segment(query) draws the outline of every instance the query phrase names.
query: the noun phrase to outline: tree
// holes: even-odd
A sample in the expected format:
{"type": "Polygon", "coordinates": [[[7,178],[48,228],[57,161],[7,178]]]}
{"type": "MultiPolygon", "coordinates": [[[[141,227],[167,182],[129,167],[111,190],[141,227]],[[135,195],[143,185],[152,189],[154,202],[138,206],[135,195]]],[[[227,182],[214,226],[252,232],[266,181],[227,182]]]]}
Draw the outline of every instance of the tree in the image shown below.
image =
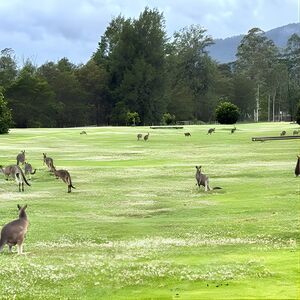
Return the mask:
{"type": "Polygon", "coordinates": [[[136,112],[127,112],[126,119],[127,126],[128,125],[132,125],[134,126],[139,124],[140,122],[140,118],[138,113],[136,112]]]}
{"type": "Polygon", "coordinates": [[[14,51],[10,48],[6,48],[2,50],[1,49],[0,62],[0,88],[1,86],[5,89],[12,83],[15,78],[17,74],[17,65],[16,60],[14,55],[14,51]]]}
{"type": "Polygon", "coordinates": [[[217,107],[215,112],[216,116],[216,120],[221,124],[234,124],[236,123],[238,119],[240,114],[239,110],[237,106],[229,102],[223,101],[225,102],[221,102],[217,107]]]}
{"type": "Polygon", "coordinates": [[[0,91],[0,134],[5,134],[9,132],[9,129],[12,124],[12,119],[11,110],[8,108],[7,103],[4,98],[3,94],[0,91]]]}
{"type": "Polygon", "coordinates": [[[278,57],[278,50],[272,41],[267,38],[262,30],[258,28],[253,28],[247,32],[249,33],[244,36],[238,48],[236,66],[237,64],[237,72],[245,76],[250,80],[254,82],[256,87],[256,100],[255,117],[255,121],[259,121],[259,112],[261,108],[260,106],[261,88],[265,83],[267,75],[277,61],[278,57]]]}
{"type": "Polygon", "coordinates": [[[176,119],[175,115],[171,115],[170,113],[164,113],[163,116],[163,123],[167,125],[175,124],[176,120],[176,119]]]}

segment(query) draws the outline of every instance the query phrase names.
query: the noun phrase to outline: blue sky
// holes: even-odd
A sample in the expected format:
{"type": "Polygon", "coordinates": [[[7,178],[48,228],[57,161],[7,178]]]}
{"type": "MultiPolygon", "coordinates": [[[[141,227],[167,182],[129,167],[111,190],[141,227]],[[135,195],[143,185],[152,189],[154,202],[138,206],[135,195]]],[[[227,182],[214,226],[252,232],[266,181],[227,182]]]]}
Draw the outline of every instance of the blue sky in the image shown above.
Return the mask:
{"type": "Polygon", "coordinates": [[[245,33],[253,27],[258,27],[266,31],[270,29],[292,23],[298,22],[298,0],[187,0],[183,1],[175,0],[44,0],[0,0],[0,49],[9,47],[14,49],[20,66],[28,58],[38,65],[50,60],[55,61],[63,57],[67,57],[74,63],[85,63],[96,49],[99,40],[112,18],[120,14],[126,17],[138,17],[141,11],[147,6],[151,8],[157,8],[164,13],[168,35],[186,26],[193,24],[201,24],[213,38],[222,38],[245,33]]]}

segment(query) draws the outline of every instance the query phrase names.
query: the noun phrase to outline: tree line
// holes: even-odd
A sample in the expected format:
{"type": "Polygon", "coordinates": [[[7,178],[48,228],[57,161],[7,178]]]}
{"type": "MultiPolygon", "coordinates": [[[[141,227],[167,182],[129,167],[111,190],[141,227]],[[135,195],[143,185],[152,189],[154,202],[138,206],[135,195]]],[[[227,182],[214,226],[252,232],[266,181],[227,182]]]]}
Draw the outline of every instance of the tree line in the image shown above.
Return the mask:
{"type": "Polygon", "coordinates": [[[99,42],[98,47],[86,64],[75,65],[67,58],[63,58],[56,62],[49,61],[40,66],[35,66],[29,59],[19,69],[13,50],[8,48],[2,50],[0,56],[0,91],[12,113],[14,127],[66,127],[90,125],[143,125],[160,124],[166,115],[170,115],[174,121],[211,122],[215,120],[215,109],[220,102],[225,101],[231,102],[239,107],[241,120],[275,121],[285,116],[291,120],[295,118],[298,103],[300,99],[300,35],[294,34],[290,37],[284,49],[278,49],[273,42],[265,36],[263,31],[258,28],[251,29],[244,37],[239,45],[235,61],[227,64],[220,64],[212,59],[209,54],[209,47],[214,41],[204,28],[198,25],[188,26],[174,33],[172,37],[167,37],[164,15],[156,9],[145,8],[136,19],[119,16],[111,20],[99,42]]]}

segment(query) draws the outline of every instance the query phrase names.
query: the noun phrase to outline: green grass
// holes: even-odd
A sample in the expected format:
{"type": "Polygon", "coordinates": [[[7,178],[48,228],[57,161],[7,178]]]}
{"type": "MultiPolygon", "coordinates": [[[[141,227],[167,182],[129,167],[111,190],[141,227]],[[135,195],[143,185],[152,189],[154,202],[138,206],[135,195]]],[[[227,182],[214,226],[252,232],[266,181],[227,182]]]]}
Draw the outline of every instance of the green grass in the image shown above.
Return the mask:
{"type": "Polygon", "coordinates": [[[299,140],[252,142],[251,136],[278,135],[283,129],[290,133],[298,127],[294,124],[284,123],[238,124],[236,134],[230,135],[229,126],[216,126],[216,134],[206,135],[209,126],[187,126],[182,130],[116,127],[86,128],[87,136],[78,134],[84,128],[70,129],[15,129],[8,135],[0,136],[0,165],[15,163],[16,156],[21,150],[26,149],[27,160],[38,170],[32,181],[32,187],[25,187],[25,193],[19,193],[15,182],[0,179],[0,227],[17,217],[17,204],[28,204],[28,213],[30,224],[24,247],[25,255],[9,254],[7,247],[0,255],[0,299],[9,299],[299,299],[299,220],[300,178],[296,178],[293,173],[300,144],[299,140]],[[67,194],[67,186],[53,177],[43,165],[42,156],[43,151],[52,157],[57,168],[69,169],[76,189],[71,194],[67,194]],[[195,165],[202,165],[203,172],[210,176],[211,186],[221,186],[223,190],[217,190],[206,193],[195,186],[195,165]],[[136,134],[150,131],[150,141],[136,141],[136,134]],[[191,132],[192,137],[183,137],[186,131],[191,132]]]}

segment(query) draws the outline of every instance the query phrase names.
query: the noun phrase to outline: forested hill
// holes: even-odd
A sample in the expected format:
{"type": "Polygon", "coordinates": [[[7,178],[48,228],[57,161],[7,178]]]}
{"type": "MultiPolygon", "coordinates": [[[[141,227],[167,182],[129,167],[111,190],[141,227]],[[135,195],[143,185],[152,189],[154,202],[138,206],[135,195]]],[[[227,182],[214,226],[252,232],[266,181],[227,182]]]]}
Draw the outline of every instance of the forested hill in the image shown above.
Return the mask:
{"type": "MultiPolygon", "coordinates": [[[[237,49],[244,35],[234,36],[229,38],[223,39],[214,39],[215,44],[210,47],[209,50],[210,55],[216,60],[221,63],[226,63],[231,62],[236,60],[236,57],[235,57],[237,49]]],[[[300,23],[293,23],[267,31],[266,30],[266,35],[269,39],[273,40],[276,46],[280,48],[284,48],[290,36],[294,33],[300,34],[300,23]]]]}

